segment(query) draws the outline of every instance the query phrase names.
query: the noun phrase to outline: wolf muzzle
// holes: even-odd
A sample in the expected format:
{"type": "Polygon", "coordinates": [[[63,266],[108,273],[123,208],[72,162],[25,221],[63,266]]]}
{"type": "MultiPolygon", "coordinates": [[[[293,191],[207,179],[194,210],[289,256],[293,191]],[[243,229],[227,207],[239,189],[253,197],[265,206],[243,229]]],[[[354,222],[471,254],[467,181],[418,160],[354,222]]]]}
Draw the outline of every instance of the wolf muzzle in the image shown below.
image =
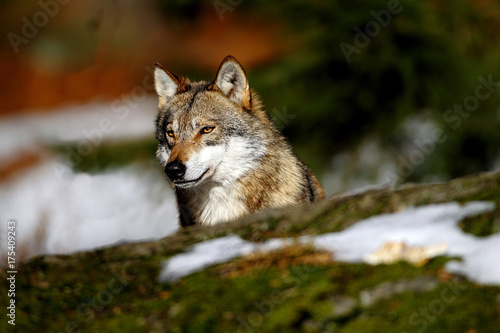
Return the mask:
{"type": "Polygon", "coordinates": [[[182,163],[178,161],[172,161],[174,162],[170,162],[166,165],[164,170],[166,174],[171,181],[181,180],[184,176],[186,171],[186,166],[182,163]]]}

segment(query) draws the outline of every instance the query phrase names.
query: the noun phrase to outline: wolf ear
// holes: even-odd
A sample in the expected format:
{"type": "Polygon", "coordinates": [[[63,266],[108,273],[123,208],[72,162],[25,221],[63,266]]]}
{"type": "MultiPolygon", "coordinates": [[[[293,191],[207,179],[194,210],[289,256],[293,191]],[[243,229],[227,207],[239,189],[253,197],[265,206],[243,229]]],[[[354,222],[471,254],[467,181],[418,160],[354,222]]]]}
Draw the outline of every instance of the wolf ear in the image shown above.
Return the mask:
{"type": "Polygon", "coordinates": [[[175,94],[184,90],[184,81],[182,78],[180,79],[174,74],[165,68],[159,63],[155,63],[154,80],[155,78],[155,88],[157,93],[160,98],[160,103],[170,98],[175,95],[175,94]]]}
{"type": "Polygon", "coordinates": [[[247,110],[251,110],[251,93],[246,75],[243,69],[237,60],[231,56],[226,56],[223,60],[218,70],[215,81],[216,88],[232,101],[240,105],[247,110]]]}

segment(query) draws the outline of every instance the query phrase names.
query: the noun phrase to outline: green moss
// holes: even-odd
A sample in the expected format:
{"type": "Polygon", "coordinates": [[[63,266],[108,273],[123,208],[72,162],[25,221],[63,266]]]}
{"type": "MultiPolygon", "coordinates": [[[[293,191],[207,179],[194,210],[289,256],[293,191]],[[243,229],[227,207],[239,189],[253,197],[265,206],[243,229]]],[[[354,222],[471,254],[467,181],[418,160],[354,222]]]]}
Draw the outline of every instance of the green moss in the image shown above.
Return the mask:
{"type": "Polygon", "coordinates": [[[417,268],[403,264],[373,267],[365,265],[334,264],[328,267],[304,265],[288,267],[283,270],[273,266],[262,270],[248,272],[235,278],[222,277],[220,268],[215,267],[185,278],[173,288],[165,285],[171,294],[167,302],[155,306],[156,310],[152,316],[162,318],[162,329],[187,332],[205,331],[203,332],[234,331],[238,329],[274,332],[302,331],[316,327],[318,332],[333,326],[340,328],[342,332],[378,332],[385,327],[387,332],[396,332],[415,329],[416,324],[421,325],[418,312],[421,308],[433,310],[436,302],[440,301],[445,290],[445,296],[453,298],[442,312],[429,325],[429,332],[448,332],[460,327],[476,328],[480,330],[494,329],[496,316],[500,313],[494,308],[495,296],[483,297],[489,291],[500,292],[499,288],[477,287],[465,282],[442,283],[432,291],[419,293],[398,293],[364,310],[358,309],[347,318],[335,319],[332,314],[333,304],[329,299],[334,295],[349,295],[357,300],[361,290],[375,286],[386,281],[423,276],[437,276],[442,260],[438,260],[424,268],[417,268]],[[478,315],[478,320],[464,316],[456,323],[455,309],[460,309],[460,313],[471,312],[478,315]],[[476,310],[488,305],[489,310],[478,314],[476,310]],[[410,322],[409,318],[413,315],[416,319],[410,322]],[[455,298],[453,292],[460,293],[455,298]],[[165,307],[171,310],[160,310],[165,307]]]}
{"type": "Polygon", "coordinates": [[[495,211],[489,212],[466,218],[459,223],[460,228],[465,232],[472,234],[479,237],[484,237],[489,236],[500,231],[500,209],[497,208],[495,211]]]}
{"type": "Polygon", "coordinates": [[[433,291],[418,294],[404,293],[387,300],[381,302],[367,310],[364,314],[347,323],[341,332],[461,332],[472,330],[479,332],[499,332],[498,325],[493,318],[498,315],[498,308],[495,308],[495,296],[498,292],[498,288],[477,287],[469,283],[462,282],[458,284],[451,284],[443,283],[433,291]]]}
{"type": "MultiPolygon", "coordinates": [[[[48,267],[44,281],[31,281],[39,284],[45,281],[52,281],[45,289],[33,289],[28,293],[23,291],[18,298],[23,299],[22,313],[18,315],[18,326],[25,331],[42,330],[50,331],[77,328],[85,332],[146,332],[155,330],[177,332],[213,332],[247,330],[266,332],[310,331],[319,332],[335,326],[343,332],[375,332],[374,328],[386,328],[385,332],[413,331],[421,322],[420,309],[430,308],[448,286],[444,283],[434,290],[417,294],[398,293],[367,308],[356,307],[347,317],[337,318],[332,314],[334,305],[330,299],[336,295],[345,295],[358,301],[360,292],[367,288],[372,288],[384,282],[423,276],[438,277],[444,259],[436,259],[425,267],[417,268],[403,263],[384,266],[369,266],[360,264],[301,265],[282,267],[272,266],[261,269],[251,269],[235,277],[226,277],[224,265],[217,266],[184,278],[176,284],[159,284],[156,280],[159,267],[148,265],[142,262],[124,263],[124,269],[120,273],[126,284],[121,292],[112,293],[109,283],[116,277],[112,272],[94,267],[93,269],[73,267],[70,271],[56,272],[48,267]],[[105,299],[106,290],[113,296],[105,299]],[[409,322],[411,315],[418,319],[409,322]]],[[[449,332],[461,327],[493,332],[500,312],[495,306],[495,295],[500,293],[500,288],[478,287],[463,281],[455,281],[452,288],[461,293],[429,324],[428,332],[449,332]],[[457,311],[462,315],[457,322],[457,311]]],[[[20,287],[26,287],[26,279],[20,278],[20,287]]]]}

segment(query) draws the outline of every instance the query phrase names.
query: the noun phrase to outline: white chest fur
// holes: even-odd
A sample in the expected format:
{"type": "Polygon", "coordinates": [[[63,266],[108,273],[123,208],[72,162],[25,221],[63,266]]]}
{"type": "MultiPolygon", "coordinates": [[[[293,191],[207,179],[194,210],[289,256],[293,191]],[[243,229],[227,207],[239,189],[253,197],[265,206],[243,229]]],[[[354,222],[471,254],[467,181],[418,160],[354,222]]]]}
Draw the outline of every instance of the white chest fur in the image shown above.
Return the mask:
{"type": "Polygon", "coordinates": [[[193,193],[191,210],[192,208],[194,215],[198,216],[199,222],[204,225],[210,225],[235,219],[247,213],[248,209],[242,200],[241,196],[241,192],[237,190],[234,186],[222,187],[224,186],[210,186],[212,187],[197,190],[193,193]]]}

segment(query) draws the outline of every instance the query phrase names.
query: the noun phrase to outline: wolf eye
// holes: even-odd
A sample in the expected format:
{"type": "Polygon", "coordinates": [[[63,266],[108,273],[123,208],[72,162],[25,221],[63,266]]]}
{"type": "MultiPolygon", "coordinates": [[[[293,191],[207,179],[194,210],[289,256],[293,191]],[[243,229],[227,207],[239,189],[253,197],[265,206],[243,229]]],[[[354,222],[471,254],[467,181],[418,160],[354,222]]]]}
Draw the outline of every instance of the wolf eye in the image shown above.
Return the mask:
{"type": "Polygon", "coordinates": [[[213,126],[209,127],[209,126],[205,127],[202,128],[200,133],[202,134],[206,134],[212,132],[214,128],[213,126]]]}
{"type": "Polygon", "coordinates": [[[166,132],[167,136],[172,137],[174,137],[174,132],[171,130],[167,130],[166,132]]]}

